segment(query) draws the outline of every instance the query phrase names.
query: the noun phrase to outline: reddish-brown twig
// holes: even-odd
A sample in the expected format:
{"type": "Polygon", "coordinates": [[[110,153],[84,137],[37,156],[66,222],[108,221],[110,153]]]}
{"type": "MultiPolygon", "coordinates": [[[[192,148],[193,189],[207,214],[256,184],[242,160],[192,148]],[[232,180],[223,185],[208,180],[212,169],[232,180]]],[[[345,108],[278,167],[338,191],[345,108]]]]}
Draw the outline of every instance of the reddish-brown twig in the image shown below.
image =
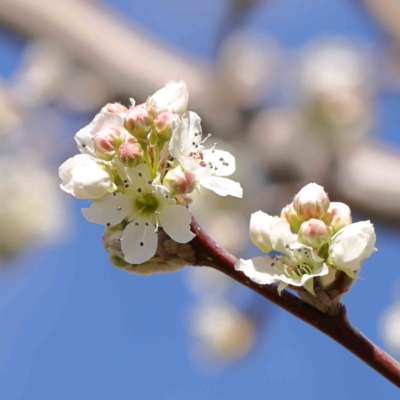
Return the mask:
{"type": "Polygon", "coordinates": [[[202,229],[193,217],[191,225],[192,230],[196,235],[191,244],[196,253],[197,259],[196,265],[206,265],[215,268],[269,300],[327,335],[339,343],[397,386],[400,387],[400,363],[394,359],[367,338],[352,325],[348,319],[345,307],[341,307],[337,315],[329,316],[319,311],[288,291],[284,291],[279,295],[274,285],[260,285],[250,280],[241,272],[234,269],[236,258],[212,240],[202,229]]]}

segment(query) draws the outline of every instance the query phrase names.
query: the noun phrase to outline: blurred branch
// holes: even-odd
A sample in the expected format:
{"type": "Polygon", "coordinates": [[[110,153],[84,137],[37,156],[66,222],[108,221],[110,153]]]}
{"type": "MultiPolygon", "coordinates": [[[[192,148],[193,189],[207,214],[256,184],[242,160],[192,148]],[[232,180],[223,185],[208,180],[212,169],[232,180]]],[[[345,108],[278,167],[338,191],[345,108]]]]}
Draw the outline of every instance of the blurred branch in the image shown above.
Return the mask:
{"type": "Polygon", "coordinates": [[[336,315],[330,316],[319,311],[289,292],[284,290],[280,296],[275,285],[260,285],[250,280],[241,272],[234,269],[236,258],[217,244],[207,235],[193,217],[191,227],[196,236],[191,243],[197,255],[197,265],[206,265],[218,270],[267,299],[329,336],[358,357],[395,385],[400,387],[400,363],[394,359],[358,331],[351,323],[348,318],[345,306],[341,305],[336,315]]]}
{"type": "Polygon", "coordinates": [[[235,106],[217,92],[217,85],[213,84],[214,77],[211,65],[147,34],[132,23],[110,9],[102,8],[91,3],[78,0],[0,0],[0,20],[29,35],[42,36],[56,40],[73,56],[96,71],[112,89],[120,93],[125,93],[129,96],[135,95],[144,100],[148,95],[164,85],[169,79],[184,79],[190,88],[191,96],[191,105],[203,115],[207,115],[207,119],[213,130],[235,132],[239,115],[235,106]]]}
{"type": "Polygon", "coordinates": [[[400,5],[398,0],[357,0],[356,3],[361,3],[367,10],[377,21],[385,31],[392,39],[396,41],[400,41],[400,5]]]}

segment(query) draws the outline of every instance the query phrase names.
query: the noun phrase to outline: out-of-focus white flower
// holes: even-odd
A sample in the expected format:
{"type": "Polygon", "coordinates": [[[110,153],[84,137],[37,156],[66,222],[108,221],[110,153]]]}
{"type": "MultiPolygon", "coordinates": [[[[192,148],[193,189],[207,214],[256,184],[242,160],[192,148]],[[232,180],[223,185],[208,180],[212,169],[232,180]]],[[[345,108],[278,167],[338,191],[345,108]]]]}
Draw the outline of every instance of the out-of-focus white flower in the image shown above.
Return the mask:
{"type": "Polygon", "coordinates": [[[176,127],[173,132],[169,147],[169,151],[172,156],[177,159],[184,169],[195,175],[196,179],[200,185],[208,189],[212,190],[219,195],[224,196],[229,195],[239,197],[243,197],[243,191],[239,183],[233,181],[225,177],[231,175],[235,170],[235,158],[228,152],[213,148],[206,150],[203,145],[202,134],[200,123],[200,118],[196,113],[188,111],[182,118],[182,121],[176,127]]]}
{"type": "Polygon", "coordinates": [[[381,334],[385,343],[389,349],[399,357],[400,357],[400,302],[397,302],[387,309],[382,316],[380,323],[380,328],[381,334]]]}
{"type": "Polygon", "coordinates": [[[298,216],[303,219],[307,220],[313,218],[317,219],[323,217],[328,210],[330,202],[328,195],[325,191],[323,187],[315,183],[310,183],[301,189],[295,197],[293,201],[293,206],[298,216]]]}
{"type": "Polygon", "coordinates": [[[189,92],[185,81],[181,80],[177,82],[172,80],[166,83],[164,88],[161,89],[154,93],[149,99],[146,106],[150,109],[154,109],[157,114],[168,111],[179,115],[183,115],[186,112],[189,99],[189,92]]]}
{"type": "Polygon", "coordinates": [[[108,226],[118,224],[126,218],[130,222],[124,230],[121,241],[121,248],[127,262],[133,264],[140,264],[149,260],[156,253],[157,245],[157,230],[160,225],[164,230],[175,241],[181,243],[187,243],[196,236],[190,231],[190,225],[191,218],[188,209],[182,205],[178,205],[174,199],[170,197],[169,192],[160,186],[153,186],[149,169],[144,163],[135,168],[119,169],[119,173],[125,184],[121,192],[109,194],[98,200],[93,202],[90,208],[83,209],[82,212],[88,221],[108,226]]]}
{"type": "Polygon", "coordinates": [[[186,273],[187,283],[193,294],[201,298],[212,299],[225,295],[232,286],[233,282],[231,278],[224,274],[212,268],[201,267],[199,268],[193,267],[195,268],[188,268],[186,273]]]}
{"type": "Polygon", "coordinates": [[[248,317],[232,306],[221,302],[215,303],[203,304],[194,309],[191,325],[191,332],[195,341],[194,355],[202,361],[209,359],[228,362],[242,358],[249,352],[254,344],[255,336],[255,328],[254,324],[248,317]]]}
{"type": "Polygon", "coordinates": [[[355,142],[367,134],[371,125],[371,102],[372,83],[371,71],[367,70],[371,64],[365,55],[354,46],[344,41],[332,40],[310,46],[305,52],[303,61],[296,67],[300,72],[301,100],[306,116],[308,130],[323,135],[332,143],[338,144],[342,143],[355,142]]]}
{"type": "Polygon", "coordinates": [[[354,271],[357,271],[360,267],[363,260],[371,256],[375,249],[376,236],[373,225],[368,221],[363,221],[349,225],[341,229],[332,237],[329,249],[329,257],[328,262],[336,268],[343,271],[350,276],[354,278],[354,271]]]}
{"type": "Polygon", "coordinates": [[[113,184],[110,174],[105,170],[104,166],[87,154],[79,154],[65,161],[59,168],[59,175],[62,180],[61,189],[79,199],[98,199],[102,197],[112,190],[113,184]]]}
{"type": "Polygon", "coordinates": [[[292,181],[296,180],[317,181],[321,180],[329,170],[331,149],[325,144],[321,137],[314,135],[302,135],[302,124],[303,126],[302,116],[298,111],[285,108],[269,108],[261,111],[256,114],[251,121],[248,130],[248,138],[252,146],[252,155],[267,171],[269,176],[274,180],[279,181],[292,181]]]}
{"type": "Polygon", "coordinates": [[[273,86],[276,82],[276,75],[278,68],[279,55],[276,46],[269,37],[251,34],[247,32],[237,31],[230,35],[222,44],[217,65],[217,77],[221,83],[222,89],[226,93],[226,97],[231,101],[235,101],[240,106],[246,109],[259,105],[264,100],[271,94],[273,86]]]}
{"type": "Polygon", "coordinates": [[[0,182],[0,227],[0,258],[7,258],[12,256],[16,253],[24,250],[31,244],[51,243],[65,236],[69,229],[64,198],[59,191],[55,180],[43,166],[31,158],[24,154],[22,157],[16,156],[12,158],[2,157],[0,161],[0,168],[2,175],[0,182]]]}

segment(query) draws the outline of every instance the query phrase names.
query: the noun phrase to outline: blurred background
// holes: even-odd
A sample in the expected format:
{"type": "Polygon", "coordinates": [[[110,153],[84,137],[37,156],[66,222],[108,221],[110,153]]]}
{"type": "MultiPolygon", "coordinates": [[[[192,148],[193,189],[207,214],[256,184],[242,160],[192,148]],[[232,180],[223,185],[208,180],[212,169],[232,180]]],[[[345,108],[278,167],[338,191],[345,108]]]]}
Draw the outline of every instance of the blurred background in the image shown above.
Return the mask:
{"type": "Polygon", "coordinates": [[[352,208],[354,221],[371,219],[377,229],[379,251],[364,264],[361,279],[345,298],[351,320],[368,337],[400,359],[400,24],[400,6],[396,0],[307,0],[204,0],[200,2],[177,0],[0,0],[0,398],[5,399],[184,399],[233,399],[268,397],[322,399],[398,399],[395,387],[330,339],[211,269],[189,267],[178,273],[147,277],[129,274],[111,265],[101,244],[102,227],[86,222],[79,211],[87,202],[73,199],[59,189],[58,165],[78,152],[73,137],[106,102],[119,101],[127,105],[131,96],[141,102],[170,79],[185,79],[190,89],[190,108],[202,117],[204,133],[212,132],[219,144],[237,156],[237,176],[245,190],[244,200],[220,198],[209,193],[194,202],[193,213],[212,236],[237,256],[248,257],[257,253],[248,240],[249,213],[260,209],[276,215],[305,183],[316,181],[327,189],[332,200],[347,202],[352,208]]]}

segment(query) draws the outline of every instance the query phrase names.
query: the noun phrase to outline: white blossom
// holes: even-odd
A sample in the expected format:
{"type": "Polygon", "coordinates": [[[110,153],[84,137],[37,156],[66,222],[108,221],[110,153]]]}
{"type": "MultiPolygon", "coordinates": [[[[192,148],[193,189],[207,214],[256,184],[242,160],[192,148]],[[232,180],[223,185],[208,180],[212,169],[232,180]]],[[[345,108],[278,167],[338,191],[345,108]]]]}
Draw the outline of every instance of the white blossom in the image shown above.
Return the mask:
{"type": "Polygon", "coordinates": [[[313,293],[313,277],[322,276],[329,274],[329,269],[322,258],[317,255],[316,251],[309,247],[301,244],[297,242],[297,236],[292,233],[288,222],[277,217],[272,217],[260,211],[253,214],[250,223],[250,235],[252,242],[262,249],[278,251],[283,255],[270,257],[271,256],[258,257],[248,260],[240,259],[235,265],[235,269],[241,271],[253,281],[259,284],[271,284],[279,282],[279,293],[288,285],[299,286],[303,286],[311,293],[313,293]]]}
{"type": "Polygon", "coordinates": [[[278,217],[273,217],[261,211],[257,212],[252,214],[250,222],[250,228],[249,232],[251,241],[265,253],[268,253],[272,250],[276,250],[282,252],[284,251],[286,245],[294,243],[298,237],[291,232],[289,222],[278,217]]]}
{"type": "Polygon", "coordinates": [[[92,203],[91,207],[82,210],[83,215],[91,222],[109,226],[118,224],[126,218],[129,222],[123,233],[121,241],[121,248],[127,262],[133,264],[141,264],[153,257],[157,248],[157,227],[162,227],[167,234],[175,241],[181,243],[187,243],[195,236],[190,230],[190,213],[186,207],[176,204],[176,200],[169,196],[169,192],[162,187],[152,185],[150,171],[144,163],[135,168],[118,168],[119,175],[124,181],[124,188],[119,192],[107,195],[99,200],[92,203]]]}
{"type": "Polygon", "coordinates": [[[235,158],[228,152],[215,149],[215,146],[208,150],[204,148],[203,144],[205,140],[202,140],[201,119],[195,112],[188,111],[175,126],[169,146],[169,152],[179,163],[187,171],[195,175],[198,184],[208,189],[212,190],[219,195],[224,196],[230,195],[241,198],[243,195],[243,190],[239,183],[233,181],[225,177],[232,174],[235,170],[235,158]]]}
{"type": "Polygon", "coordinates": [[[168,111],[177,114],[182,115],[186,112],[189,98],[189,92],[185,81],[181,80],[177,82],[172,80],[166,83],[164,88],[160,89],[151,96],[147,103],[147,107],[150,109],[154,109],[157,114],[168,111]]]}
{"type": "Polygon", "coordinates": [[[104,166],[87,154],[79,154],[65,161],[59,168],[59,175],[62,180],[61,189],[79,199],[98,199],[102,197],[112,190],[113,184],[109,173],[106,171],[104,166]]]}
{"type": "Polygon", "coordinates": [[[360,267],[363,260],[371,256],[375,249],[376,236],[373,225],[368,220],[348,225],[341,229],[332,237],[329,249],[329,255],[328,262],[336,268],[345,272],[350,276],[354,277],[354,271],[357,271],[360,267]]]}

